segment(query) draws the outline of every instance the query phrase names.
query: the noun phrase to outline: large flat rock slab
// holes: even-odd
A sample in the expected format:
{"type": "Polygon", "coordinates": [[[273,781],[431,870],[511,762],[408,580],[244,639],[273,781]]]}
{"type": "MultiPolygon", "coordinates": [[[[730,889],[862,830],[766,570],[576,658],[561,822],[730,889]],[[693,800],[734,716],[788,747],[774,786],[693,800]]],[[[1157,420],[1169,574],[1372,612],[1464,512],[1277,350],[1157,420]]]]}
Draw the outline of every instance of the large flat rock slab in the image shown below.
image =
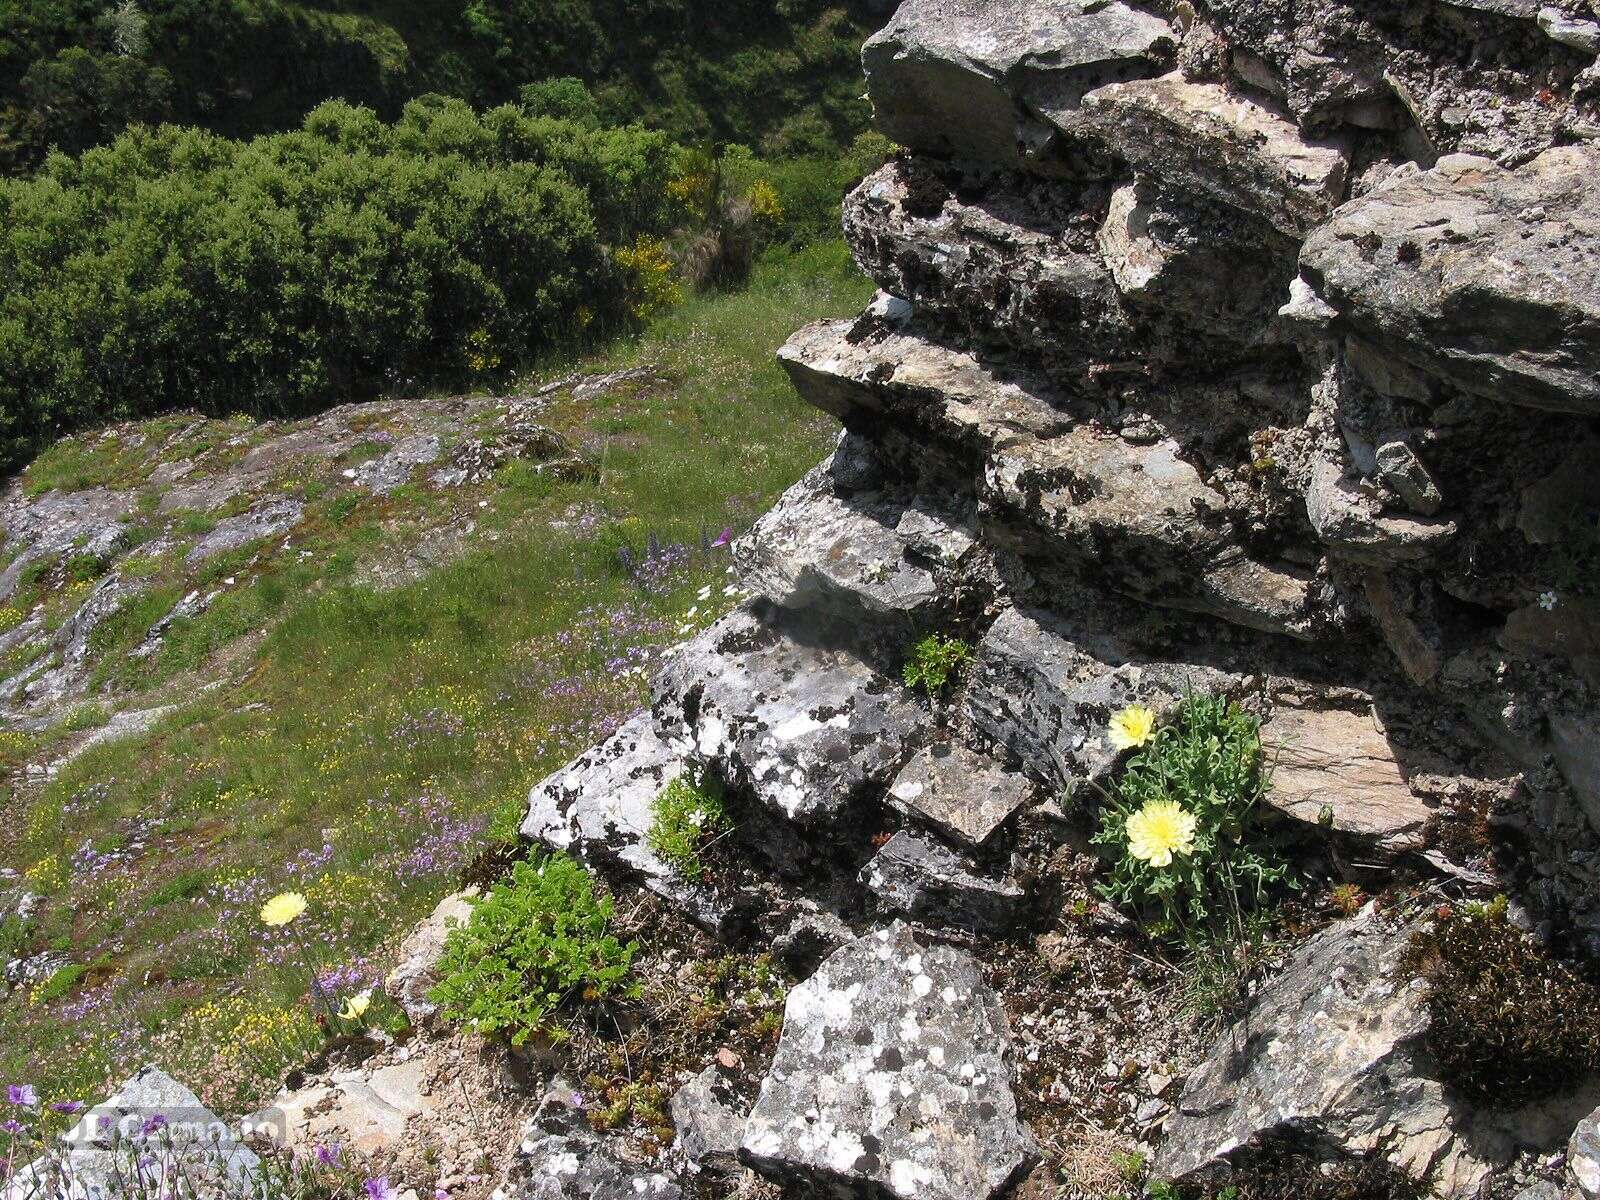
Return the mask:
{"type": "Polygon", "coordinates": [[[740,1157],[757,1170],[780,1181],[893,1200],[986,1200],[1003,1192],[1037,1158],[1037,1150],[1019,1117],[1012,1087],[1010,1032],[1003,1009],[972,956],[947,946],[923,946],[899,923],[845,946],[828,958],[814,976],[790,992],[778,1051],[744,1129],[740,1157]]]}
{"type": "Polygon", "coordinates": [[[1059,113],[1078,105],[1086,91],[1111,81],[1155,74],[1171,57],[1176,45],[1171,28],[1157,17],[1115,0],[1109,3],[1081,0],[904,0],[890,22],[864,45],[862,57],[877,128],[896,142],[925,153],[1059,174],[1071,169],[1071,157],[1053,142],[1051,127],[1029,116],[1029,108],[1046,101],[1059,113]]]}
{"type": "Polygon", "coordinates": [[[1556,148],[1511,171],[1482,158],[1447,156],[1432,171],[1403,170],[1366,196],[1343,207],[1331,222],[1310,237],[1300,259],[1304,276],[1337,314],[1337,324],[1459,389],[1495,401],[1576,414],[1600,414],[1600,195],[1593,183],[1600,166],[1600,146],[1556,148]]]}
{"type": "Polygon", "coordinates": [[[1344,198],[1348,175],[1348,153],[1334,142],[1305,138],[1292,121],[1256,102],[1213,83],[1190,82],[1176,73],[1164,77],[1108,85],[1083,97],[1082,112],[1070,113],[1073,125],[1088,124],[1109,148],[1129,162],[1137,173],[1181,194],[1199,196],[1259,216],[1284,235],[1302,236],[1327,217],[1344,198]]]}
{"type": "Polygon", "coordinates": [[[1406,772],[1388,738],[1376,726],[1370,713],[1279,707],[1262,727],[1262,744],[1270,770],[1264,803],[1299,823],[1347,834],[1388,855],[1423,848],[1437,810],[1410,789],[1406,772]]]}
{"type": "Polygon", "coordinates": [[[672,752],[704,766],[778,815],[797,821],[822,821],[837,815],[853,802],[886,785],[899,768],[925,715],[906,688],[839,644],[837,637],[800,638],[795,630],[748,605],[734,611],[678,650],[655,681],[653,710],[659,738],[672,752]]]}

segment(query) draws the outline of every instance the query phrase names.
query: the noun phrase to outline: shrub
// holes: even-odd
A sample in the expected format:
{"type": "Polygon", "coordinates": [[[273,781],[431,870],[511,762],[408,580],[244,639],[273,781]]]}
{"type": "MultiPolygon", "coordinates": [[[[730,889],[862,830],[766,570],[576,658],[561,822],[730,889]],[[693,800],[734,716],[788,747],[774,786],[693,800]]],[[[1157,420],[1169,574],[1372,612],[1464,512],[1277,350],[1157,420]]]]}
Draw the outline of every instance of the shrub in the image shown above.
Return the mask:
{"type": "Polygon", "coordinates": [[[958,673],[973,658],[973,650],[969,644],[958,638],[932,634],[915,644],[903,668],[903,679],[907,687],[923,689],[930,697],[942,693],[958,673]]]}
{"type": "Polygon", "coordinates": [[[1475,1103],[1510,1109],[1537,1098],[1567,1091],[1600,1066],[1600,989],[1508,921],[1503,903],[1455,912],[1445,909],[1432,925],[1416,933],[1408,950],[1408,964],[1430,984],[1427,1001],[1432,1020],[1427,1041],[1448,1082],[1475,1103]]]}
{"type": "Polygon", "coordinates": [[[446,1019],[469,1024],[483,1034],[507,1037],[514,1046],[547,1027],[559,1010],[576,1000],[592,1001],[625,990],[636,945],[620,943],[609,931],[613,913],[612,901],[595,897],[591,876],[570,857],[556,854],[535,862],[517,862],[509,877],[476,906],[468,923],[449,932],[439,969],[441,981],[431,993],[446,1019]]]}
{"type": "Polygon", "coordinates": [[[1261,903],[1269,886],[1288,880],[1287,868],[1265,844],[1258,826],[1260,800],[1265,784],[1258,721],[1225,697],[1191,696],[1183,701],[1172,724],[1153,731],[1105,798],[1094,843],[1107,849],[1112,871],[1101,889],[1106,898],[1124,906],[1158,912],[1153,927],[1157,932],[1191,934],[1239,925],[1242,909],[1261,903]]]}
{"type": "Polygon", "coordinates": [[[504,107],[479,114],[463,103],[434,97],[412,103],[393,125],[346,103],[324,103],[298,131],[238,142],[188,128],[137,129],[78,158],[54,155],[35,179],[0,181],[0,469],[67,429],[203,403],[210,410],[276,415],[381,392],[393,378],[458,385],[492,366],[518,367],[548,349],[630,328],[662,292],[640,293],[638,272],[610,252],[667,232],[680,213],[665,193],[672,148],[665,136],[638,128],[601,129],[504,107]]]}
{"type": "Polygon", "coordinates": [[[652,804],[654,820],[647,839],[651,848],[679,874],[692,881],[702,882],[707,874],[702,854],[707,847],[732,829],[732,823],[726,811],[721,790],[713,784],[697,784],[687,775],[680,775],[665,787],[652,804]]]}

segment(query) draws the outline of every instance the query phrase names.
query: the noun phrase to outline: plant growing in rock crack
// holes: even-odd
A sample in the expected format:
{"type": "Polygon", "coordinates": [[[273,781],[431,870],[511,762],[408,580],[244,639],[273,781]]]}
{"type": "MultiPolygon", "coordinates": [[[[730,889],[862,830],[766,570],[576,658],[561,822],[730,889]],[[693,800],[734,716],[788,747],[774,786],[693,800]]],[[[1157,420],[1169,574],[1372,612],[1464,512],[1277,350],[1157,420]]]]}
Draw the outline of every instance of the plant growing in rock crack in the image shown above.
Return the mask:
{"type": "Polygon", "coordinates": [[[1600,597],[1600,513],[1574,509],[1562,523],[1551,553],[1552,581],[1557,595],[1571,593],[1600,597]]]}
{"type": "Polygon", "coordinates": [[[732,831],[733,823],[726,810],[722,789],[712,780],[697,782],[687,774],[680,774],[661,791],[652,804],[653,822],[647,836],[648,844],[668,865],[685,878],[695,882],[704,882],[708,869],[702,856],[709,847],[732,831]]]}
{"type": "Polygon", "coordinates": [[[609,898],[596,897],[591,876],[571,858],[560,854],[516,864],[509,877],[476,906],[468,922],[450,931],[439,967],[441,981],[430,993],[446,1019],[470,1025],[482,1034],[504,1037],[516,1046],[542,1031],[561,1036],[551,1020],[572,1001],[593,1001],[630,990],[630,971],[637,943],[622,944],[610,931],[614,908],[609,898]]]}
{"type": "Polygon", "coordinates": [[[929,635],[914,645],[903,667],[903,679],[907,687],[921,689],[931,697],[942,694],[959,672],[973,657],[972,647],[961,639],[935,633],[929,635]]]}
{"type": "Polygon", "coordinates": [[[1157,728],[1153,714],[1141,706],[1131,706],[1112,718],[1113,742],[1138,751],[1103,798],[1099,829],[1092,840],[1104,848],[1112,868],[1101,889],[1107,900],[1152,914],[1151,932],[1191,940],[1241,931],[1243,912],[1261,903],[1272,886],[1290,881],[1287,867],[1265,842],[1258,825],[1259,804],[1265,785],[1259,722],[1226,697],[1193,696],[1182,701],[1171,723],[1157,728]]]}
{"type": "Polygon", "coordinates": [[[1527,1101],[1564,1092],[1600,1068],[1600,981],[1585,977],[1573,964],[1562,961],[1509,921],[1503,897],[1487,903],[1442,910],[1434,922],[1415,933],[1407,952],[1408,967],[1428,982],[1429,1046],[1443,1069],[1445,1079],[1471,1101],[1499,1108],[1516,1108],[1527,1101]]]}

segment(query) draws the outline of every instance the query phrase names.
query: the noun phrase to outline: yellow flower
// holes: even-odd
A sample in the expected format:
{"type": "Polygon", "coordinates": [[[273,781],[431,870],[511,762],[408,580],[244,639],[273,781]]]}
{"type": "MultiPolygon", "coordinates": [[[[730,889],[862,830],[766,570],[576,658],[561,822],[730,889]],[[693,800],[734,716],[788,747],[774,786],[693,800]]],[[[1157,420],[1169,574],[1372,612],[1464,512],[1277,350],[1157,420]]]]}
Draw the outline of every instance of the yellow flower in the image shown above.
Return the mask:
{"type": "Polygon", "coordinates": [[[1133,704],[1114,715],[1110,723],[1110,739],[1114,747],[1121,750],[1142,746],[1149,742],[1154,733],[1155,713],[1145,705],[1133,704]]]}
{"type": "Polygon", "coordinates": [[[369,1009],[371,1002],[371,988],[348,998],[338,1014],[341,1019],[349,1021],[355,1021],[361,1019],[369,1009]]]}
{"type": "Polygon", "coordinates": [[[264,904],[260,911],[260,919],[264,924],[274,927],[286,926],[297,918],[305,911],[307,904],[305,897],[301,893],[289,892],[274,897],[264,904]]]}
{"type": "Polygon", "coordinates": [[[1126,819],[1130,855],[1158,868],[1169,866],[1175,855],[1190,855],[1193,851],[1197,817],[1173,801],[1152,801],[1126,819]]]}

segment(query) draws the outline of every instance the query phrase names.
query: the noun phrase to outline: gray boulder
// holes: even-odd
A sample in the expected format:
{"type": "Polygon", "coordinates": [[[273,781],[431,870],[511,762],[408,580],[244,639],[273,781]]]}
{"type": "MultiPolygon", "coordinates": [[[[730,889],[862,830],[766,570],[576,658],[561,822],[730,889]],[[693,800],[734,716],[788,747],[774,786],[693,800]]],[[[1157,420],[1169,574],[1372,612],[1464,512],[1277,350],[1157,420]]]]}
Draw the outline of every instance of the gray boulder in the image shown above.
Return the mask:
{"type": "Polygon", "coordinates": [[[921,924],[949,926],[970,931],[1004,932],[1015,927],[1024,897],[1023,889],[1012,879],[984,874],[969,861],[930,836],[903,830],[894,834],[861,871],[860,881],[879,908],[906,916],[921,924]]]}
{"type": "Polygon", "coordinates": [[[225,518],[200,539],[186,557],[187,564],[194,565],[218,554],[233,550],[259,539],[276,536],[293,528],[300,521],[304,511],[304,504],[297,500],[267,500],[246,512],[225,518]]]}
{"type": "Polygon", "coordinates": [[[1409,975],[1402,962],[1414,926],[1393,925],[1370,904],[1361,914],[1322,933],[1296,951],[1280,974],[1264,987],[1247,1019],[1222,1037],[1205,1062],[1189,1078],[1166,1124],[1166,1136],[1152,1166],[1155,1176],[1183,1180],[1214,1165],[1258,1139],[1279,1135],[1320,1139],[1351,1153],[1378,1153],[1418,1177],[1427,1176],[1439,1196],[1470,1195],[1522,1146],[1553,1148],[1595,1097],[1559,1097],[1507,1114],[1472,1109],[1440,1082],[1425,1043],[1430,1023],[1425,984],[1409,975]]]}
{"type": "Polygon", "coordinates": [[[970,955],[946,946],[923,946],[900,923],[849,944],[830,957],[813,977],[790,992],[778,1051],[743,1133],[741,1159],[778,1181],[851,1195],[900,1200],[986,1200],[1003,1192],[1037,1159],[1037,1148],[1019,1118],[1011,1081],[1011,1038],[1004,1010],[970,955]]]}
{"type": "Polygon", "coordinates": [[[1058,174],[1081,168],[1069,147],[1060,147],[1053,128],[1029,114],[1045,103],[1059,115],[1079,106],[1086,91],[1108,82],[1156,73],[1176,49],[1172,31],[1163,20],[1115,0],[906,0],[886,26],[864,44],[862,57],[877,128],[896,142],[921,152],[1058,174]]]}
{"type": "Polygon", "coordinates": [[[1578,414],[1600,414],[1600,253],[1588,232],[1600,218],[1600,199],[1592,183],[1600,163],[1600,146],[1576,146],[1553,149],[1513,171],[1485,159],[1451,155],[1429,171],[1401,170],[1370,194],[1347,205],[1308,240],[1301,258],[1302,271],[1322,299],[1337,310],[1339,325],[1464,391],[1496,401],[1578,414]]]}
{"type": "Polygon", "coordinates": [[[971,513],[947,513],[921,497],[894,498],[876,490],[859,490],[842,497],[835,486],[831,457],[788,490],[748,533],[734,543],[733,554],[745,587],[785,608],[806,609],[848,619],[874,621],[906,629],[939,624],[950,618],[974,571],[977,531],[971,513]]]}
{"type": "Polygon", "coordinates": [[[1377,499],[1362,489],[1359,481],[1348,475],[1335,463],[1322,462],[1314,469],[1306,494],[1307,515],[1318,538],[1338,557],[1373,566],[1386,566],[1422,562],[1434,557],[1449,544],[1458,531],[1454,523],[1447,520],[1384,513],[1377,499]]]}
{"type": "Polygon", "coordinates": [[[805,636],[747,606],[732,612],[679,650],[658,675],[653,689],[656,731],[670,753],[703,765],[783,817],[804,822],[830,819],[868,792],[886,785],[903,761],[910,739],[925,717],[906,688],[830,638],[805,636]]]}
{"type": "MultiPolygon", "coordinates": [[[[192,1091],[154,1065],[148,1065],[129,1078],[109,1098],[85,1112],[76,1125],[59,1137],[59,1151],[22,1168],[4,1196],[8,1200],[87,1200],[120,1194],[119,1181],[130,1177],[144,1142],[171,1144],[170,1161],[196,1195],[248,1195],[261,1163],[257,1156],[239,1142],[223,1120],[204,1106],[192,1091]]],[[[168,1176],[160,1186],[178,1189],[178,1179],[168,1176]]]]}
{"type": "Polygon", "coordinates": [[[682,758],[658,738],[649,712],[638,713],[623,725],[610,739],[577,757],[536,786],[530,796],[528,813],[521,834],[551,849],[571,852],[587,861],[625,870],[648,889],[682,910],[692,921],[713,932],[720,932],[738,908],[732,900],[684,879],[649,847],[648,836],[654,821],[652,805],[663,789],[684,771],[682,758]]]}

